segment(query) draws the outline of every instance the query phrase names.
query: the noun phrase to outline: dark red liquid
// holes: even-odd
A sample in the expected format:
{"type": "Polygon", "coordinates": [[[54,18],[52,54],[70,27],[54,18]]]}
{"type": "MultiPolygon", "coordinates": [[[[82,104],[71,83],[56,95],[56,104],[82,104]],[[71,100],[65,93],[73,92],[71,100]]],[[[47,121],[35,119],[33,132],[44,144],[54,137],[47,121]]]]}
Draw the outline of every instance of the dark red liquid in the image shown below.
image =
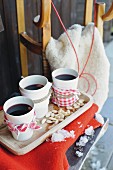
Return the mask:
{"type": "Polygon", "coordinates": [[[77,78],[73,75],[67,74],[62,74],[55,77],[56,78],[60,80],[64,80],[64,81],[76,79],[77,78]]]}
{"type": "Polygon", "coordinates": [[[25,88],[25,89],[30,90],[36,90],[40,89],[44,87],[44,85],[40,84],[33,84],[31,85],[30,85],[26,87],[25,88]]]}
{"type": "Polygon", "coordinates": [[[32,110],[32,107],[26,104],[16,104],[18,105],[14,105],[9,108],[8,107],[7,113],[13,116],[19,116],[24,115],[32,110]]]}

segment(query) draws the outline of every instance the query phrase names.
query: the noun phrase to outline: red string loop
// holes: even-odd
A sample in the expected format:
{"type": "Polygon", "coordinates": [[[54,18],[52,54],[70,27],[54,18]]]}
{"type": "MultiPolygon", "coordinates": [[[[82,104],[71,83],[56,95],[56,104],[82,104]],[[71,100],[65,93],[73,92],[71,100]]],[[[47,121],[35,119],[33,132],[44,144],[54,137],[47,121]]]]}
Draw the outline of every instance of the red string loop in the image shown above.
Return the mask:
{"type": "Polygon", "coordinates": [[[83,78],[87,81],[88,85],[88,87],[86,91],[87,94],[90,88],[90,83],[88,79],[82,75],[81,74],[81,78],[83,78]]]}
{"type": "MultiPolygon", "coordinates": [[[[83,78],[83,75],[89,75],[87,76],[91,77],[95,84],[95,89],[92,95],[93,96],[94,96],[97,90],[98,86],[97,81],[93,75],[89,73],[83,73],[82,76],[83,78]]],[[[85,78],[86,78],[86,77],[85,76],[85,78]]],[[[89,90],[88,89],[88,91],[89,91],[89,90]]]]}

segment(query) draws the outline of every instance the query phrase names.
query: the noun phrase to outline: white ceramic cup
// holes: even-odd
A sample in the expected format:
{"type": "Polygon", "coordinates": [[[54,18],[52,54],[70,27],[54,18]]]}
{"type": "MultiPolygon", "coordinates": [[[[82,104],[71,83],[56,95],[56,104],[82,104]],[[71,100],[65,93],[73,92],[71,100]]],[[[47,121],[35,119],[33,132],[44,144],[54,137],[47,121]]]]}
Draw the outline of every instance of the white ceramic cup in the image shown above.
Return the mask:
{"type": "Polygon", "coordinates": [[[61,68],[54,70],[52,73],[52,77],[54,86],[58,87],[57,88],[69,90],[70,89],[76,90],[78,85],[78,81],[79,77],[77,72],[75,70],[67,68],[61,68]],[[76,78],[75,79],[69,80],[61,80],[55,77],[61,75],[72,75],[76,78]]]}
{"type": "MultiPolygon", "coordinates": [[[[7,119],[12,123],[16,125],[20,125],[26,123],[24,124],[28,124],[33,120],[34,114],[34,104],[32,100],[28,98],[22,96],[19,96],[11,98],[5,102],[3,107],[4,113],[7,119]],[[19,104],[26,104],[30,106],[31,106],[32,110],[27,113],[23,115],[18,116],[14,115],[16,116],[11,115],[7,112],[9,108],[15,106],[13,105],[17,105],[19,104]]],[[[16,132],[11,132],[14,138],[19,141],[23,141],[27,140],[31,138],[33,134],[33,130],[28,128],[27,129],[25,132],[19,132],[19,136],[16,132]]]]}
{"type": "Polygon", "coordinates": [[[32,76],[28,76],[22,79],[19,83],[19,89],[22,95],[27,97],[33,100],[35,108],[36,116],[37,118],[41,118],[45,116],[48,111],[48,107],[49,103],[50,95],[48,95],[52,84],[49,81],[48,83],[48,79],[44,76],[38,75],[30,75],[32,76]],[[43,85],[43,87],[39,89],[35,90],[29,90],[25,88],[28,86],[32,85],[34,84],[39,84],[43,85]],[[37,102],[35,101],[41,100],[42,98],[42,101],[41,102],[37,102]],[[46,97],[46,98],[44,101],[43,99],[46,97]]]}

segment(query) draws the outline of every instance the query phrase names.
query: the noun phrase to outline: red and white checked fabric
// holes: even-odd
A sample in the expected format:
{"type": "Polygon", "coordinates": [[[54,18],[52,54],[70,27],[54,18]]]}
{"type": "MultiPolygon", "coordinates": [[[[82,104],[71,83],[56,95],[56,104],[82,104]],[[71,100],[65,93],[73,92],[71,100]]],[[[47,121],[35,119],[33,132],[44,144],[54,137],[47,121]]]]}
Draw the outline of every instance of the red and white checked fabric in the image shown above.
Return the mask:
{"type": "Polygon", "coordinates": [[[38,125],[37,124],[36,119],[35,121],[36,117],[36,113],[34,111],[34,115],[33,120],[29,123],[27,124],[23,123],[25,124],[20,124],[20,125],[12,123],[12,122],[7,119],[6,115],[4,115],[4,121],[7,125],[9,130],[12,132],[15,132],[18,136],[20,133],[21,132],[25,132],[29,127],[29,129],[38,130],[42,128],[38,125]]]}
{"type": "Polygon", "coordinates": [[[78,89],[74,90],[72,89],[68,90],[60,89],[56,87],[53,85],[52,86],[53,94],[52,99],[52,103],[53,103],[59,106],[59,107],[62,106],[60,107],[65,106],[71,106],[79,99],[78,95],[79,97],[80,93],[78,89]]]}

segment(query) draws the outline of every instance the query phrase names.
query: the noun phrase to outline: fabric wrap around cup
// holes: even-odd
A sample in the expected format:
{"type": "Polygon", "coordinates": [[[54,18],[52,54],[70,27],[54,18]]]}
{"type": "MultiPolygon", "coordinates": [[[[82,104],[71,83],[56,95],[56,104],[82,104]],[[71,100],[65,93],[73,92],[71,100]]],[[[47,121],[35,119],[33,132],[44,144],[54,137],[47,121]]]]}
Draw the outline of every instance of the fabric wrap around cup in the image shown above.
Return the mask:
{"type": "Polygon", "coordinates": [[[33,128],[30,127],[32,122],[33,124],[35,120],[34,109],[34,104],[31,99],[21,96],[17,96],[19,97],[15,97],[11,98],[5,102],[4,106],[3,107],[5,115],[4,114],[6,125],[7,123],[8,128],[11,132],[13,136],[16,140],[22,141],[27,140],[32,137],[33,133],[33,128]],[[8,109],[15,106],[20,105],[23,104],[27,105],[31,107],[31,110],[25,114],[21,115],[12,115],[8,113],[8,109]]]}
{"type": "Polygon", "coordinates": [[[77,90],[79,75],[78,77],[78,73],[75,70],[67,68],[59,68],[52,72],[53,85],[52,88],[53,92],[52,101],[54,104],[58,104],[57,105],[62,107],[63,106],[70,106],[74,104],[79,98],[78,99],[78,95],[80,95],[80,93],[78,89],[77,90]],[[71,77],[70,78],[70,79],[67,78],[71,77]],[[61,78],[58,78],[59,77],[61,78]]]}

